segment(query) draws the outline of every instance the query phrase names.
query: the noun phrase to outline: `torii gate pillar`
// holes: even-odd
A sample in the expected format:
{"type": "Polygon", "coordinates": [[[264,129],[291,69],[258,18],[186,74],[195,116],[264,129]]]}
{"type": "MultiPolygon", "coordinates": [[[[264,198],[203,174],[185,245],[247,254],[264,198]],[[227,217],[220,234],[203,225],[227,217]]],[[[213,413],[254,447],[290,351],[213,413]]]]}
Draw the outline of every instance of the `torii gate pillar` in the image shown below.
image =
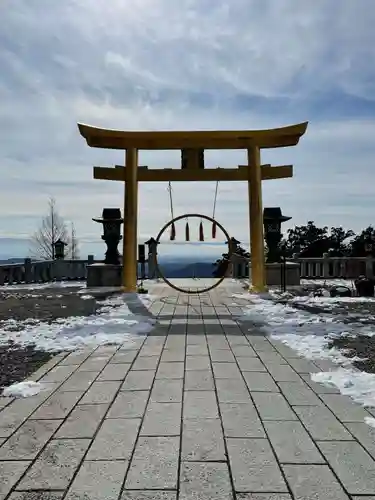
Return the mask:
{"type": "Polygon", "coordinates": [[[128,148],[125,155],[126,177],[124,193],[124,226],[123,249],[123,292],[135,292],[137,288],[137,229],[138,207],[138,181],[137,177],[138,171],[138,150],[135,148],[128,148]]]}
{"type": "Polygon", "coordinates": [[[248,150],[248,174],[249,214],[251,251],[251,265],[249,267],[251,290],[257,292],[262,292],[266,290],[265,252],[264,245],[262,195],[262,187],[261,183],[262,179],[260,156],[260,148],[256,146],[248,150]]]}

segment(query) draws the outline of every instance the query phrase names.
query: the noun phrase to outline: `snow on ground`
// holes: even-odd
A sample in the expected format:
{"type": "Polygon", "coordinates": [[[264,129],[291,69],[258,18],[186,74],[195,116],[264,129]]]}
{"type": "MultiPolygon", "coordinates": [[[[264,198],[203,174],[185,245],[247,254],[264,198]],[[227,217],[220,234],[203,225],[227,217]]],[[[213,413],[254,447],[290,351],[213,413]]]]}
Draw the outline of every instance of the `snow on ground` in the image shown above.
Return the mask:
{"type": "Polygon", "coordinates": [[[24,382],[15,383],[5,388],[2,393],[2,396],[7,397],[24,398],[34,396],[38,394],[43,391],[48,389],[48,385],[37,382],[31,381],[22,381],[24,382]]]}
{"type": "Polygon", "coordinates": [[[86,281],[62,281],[58,282],[55,282],[38,283],[22,284],[7,284],[0,286],[0,291],[6,291],[21,290],[19,289],[26,290],[40,290],[48,288],[64,288],[71,287],[86,288],[86,281]]]}
{"type": "Polygon", "coordinates": [[[353,304],[374,304],[375,302],[374,298],[364,297],[335,297],[325,296],[321,297],[305,296],[294,296],[286,294],[282,294],[280,298],[286,298],[289,304],[312,306],[318,306],[326,311],[331,310],[339,305],[342,306],[353,304]]]}
{"type": "MultiPolygon", "coordinates": [[[[286,304],[275,302],[281,296],[271,292],[267,294],[233,294],[234,301],[241,299],[240,307],[244,307],[243,300],[247,299],[250,303],[245,309],[244,315],[241,319],[248,322],[273,338],[278,340],[295,350],[298,354],[309,359],[329,359],[339,367],[331,371],[311,374],[312,380],[331,386],[337,387],[341,393],[350,396],[357,402],[365,406],[375,407],[375,374],[361,372],[350,365],[356,358],[346,358],[345,353],[334,348],[328,349],[329,340],[342,335],[375,335],[375,327],[371,325],[364,325],[357,314],[352,315],[353,322],[342,322],[342,316],[329,312],[328,308],[338,304],[344,308],[347,303],[375,302],[375,298],[356,298],[302,297],[290,296],[286,304]],[[298,303],[322,305],[325,313],[314,313],[295,307],[298,303]]],[[[375,420],[370,418],[365,421],[370,425],[375,426],[375,420]]],[[[284,293],[283,301],[288,297],[284,293]]],[[[350,310],[346,318],[351,315],[350,310]]]]}
{"type": "Polygon", "coordinates": [[[322,286],[346,286],[350,288],[351,289],[355,289],[354,282],[354,280],[348,279],[339,279],[335,278],[337,279],[302,279],[300,280],[301,286],[309,286],[313,285],[322,286]]]}
{"type": "Polygon", "coordinates": [[[50,324],[33,319],[29,319],[22,322],[11,320],[3,322],[0,327],[0,345],[5,345],[12,341],[23,346],[32,345],[37,349],[53,352],[64,350],[69,351],[85,347],[92,348],[98,345],[132,343],[133,339],[139,338],[139,335],[146,334],[152,329],[155,321],[152,317],[132,314],[128,306],[131,300],[137,301],[137,294],[122,294],[103,301],[102,306],[96,315],[85,317],[77,317],[59,318],[50,324]]]}

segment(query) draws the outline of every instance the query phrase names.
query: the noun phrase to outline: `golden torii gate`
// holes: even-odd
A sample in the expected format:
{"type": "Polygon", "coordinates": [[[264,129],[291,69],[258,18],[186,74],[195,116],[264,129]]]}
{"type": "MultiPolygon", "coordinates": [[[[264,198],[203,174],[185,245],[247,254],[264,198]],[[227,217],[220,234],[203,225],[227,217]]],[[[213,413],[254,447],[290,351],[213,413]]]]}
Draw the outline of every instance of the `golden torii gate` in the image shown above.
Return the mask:
{"type": "Polygon", "coordinates": [[[217,181],[248,181],[251,255],[251,265],[252,291],[264,291],[266,287],[261,180],[288,178],[293,176],[293,165],[275,166],[261,165],[260,150],[264,149],[284,147],[297,145],[307,128],[308,122],[300,124],[267,130],[247,131],[160,131],[153,132],[121,131],[98,128],[83,124],[78,124],[79,131],[90,147],[125,150],[125,166],[105,167],[94,167],[93,172],[94,179],[120,181],[125,183],[124,196],[123,278],[123,291],[134,292],[137,286],[137,229],[138,207],[138,182],[217,181]],[[138,166],[138,150],[182,150],[182,162],[181,169],[149,169],[143,166],[138,166]],[[246,149],[248,158],[247,165],[230,168],[204,169],[204,149],[246,149]]]}

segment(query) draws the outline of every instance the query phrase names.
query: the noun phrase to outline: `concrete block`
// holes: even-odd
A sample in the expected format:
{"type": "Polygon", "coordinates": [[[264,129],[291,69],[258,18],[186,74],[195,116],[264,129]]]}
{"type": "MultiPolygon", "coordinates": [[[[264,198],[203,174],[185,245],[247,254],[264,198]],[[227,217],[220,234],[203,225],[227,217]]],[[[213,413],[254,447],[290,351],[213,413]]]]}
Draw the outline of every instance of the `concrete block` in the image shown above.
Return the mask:
{"type": "Polygon", "coordinates": [[[240,379],[242,382],[242,376],[240,371],[236,363],[224,362],[214,362],[212,365],[214,375],[217,380],[221,378],[226,379],[240,379]]]}
{"type": "Polygon", "coordinates": [[[288,401],[290,405],[307,406],[317,406],[322,405],[321,401],[313,391],[301,380],[300,382],[279,382],[279,386],[281,391],[285,397],[288,401]]]}
{"type": "Polygon", "coordinates": [[[246,403],[220,403],[220,408],[225,437],[242,438],[246,437],[253,438],[261,438],[265,437],[265,433],[263,427],[256,410],[252,402],[246,403]]]}
{"type": "Polygon", "coordinates": [[[216,397],[215,393],[210,391],[186,391],[184,394],[184,400],[183,417],[184,419],[199,418],[219,418],[218,409],[216,397]]]}
{"type": "Polygon", "coordinates": [[[232,490],[228,467],[227,463],[216,463],[188,462],[182,464],[180,475],[180,487],[179,500],[191,500],[196,498],[199,493],[199,500],[223,500],[224,498],[229,500],[233,498],[232,490]]]}
{"type": "Polygon", "coordinates": [[[0,486],[0,498],[1,500],[5,499],[12,488],[17,482],[29,466],[31,462],[27,461],[17,461],[1,462],[0,460],[0,479],[1,477],[0,486]]]}
{"type": "Polygon", "coordinates": [[[264,372],[243,372],[243,376],[246,382],[247,386],[250,391],[265,392],[278,392],[279,388],[274,381],[274,380],[268,373],[264,372]]]}
{"type": "Polygon", "coordinates": [[[62,490],[67,488],[85,453],[90,443],[90,440],[80,439],[62,439],[60,440],[54,440],[49,443],[39,456],[25,476],[17,487],[18,490],[28,490],[41,489],[62,490]]]}
{"type": "Polygon", "coordinates": [[[121,391],[117,396],[112,405],[107,415],[107,418],[138,418],[143,416],[149,396],[149,391],[121,391]]]}
{"type": "Polygon", "coordinates": [[[30,418],[33,419],[64,419],[83,396],[83,392],[56,392],[35,411],[30,418]]]}
{"type": "Polygon", "coordinates": [[[321,405],[322,406],[296,406],[293,408],[301,421],[311,435],[314,440],[348,440],[353,439],[351,435],[334,415],[325,406],[321,405]]]}
{"type": "Polygon", "coordinates": [[[164,403],[165,402],[182,402],[183,386],[183,379],[157,379],[155,382],[151,392],[151,399],[152,401],[164,403]]]}
{"type": "Polygon", "coordinates": [[[160,364],[156,373],[156,379],[182,379],[184,375],[184,362],[165,362],[160,364]]]}
{"type": "Polygon", "coordinates": [[[282,468],[295,499],[318,500],[318,499],[331,500],[350,500],[346,494],[334,475],[327,465],[310,465],[283,465],[282,468]]]}
{"type": "Polygon", "coordinates": [[[160,490],[167,489],[177,489],[177,478],[180,437],[140,437],[137,444],[130,466],[125,485],[125,489],[134,489],[143,490],[156,489],[160,490]]]}
{"type": "Polygon", "coordinates": [[[283,396],[279,393],[257,392],[252,392],[251,394],[254,400],[256,406],[260,414],[261,420],[297,420],[296,416],[283,396]]]}
{"type": "Polygon", "coordinates": [[[181,430],[181,415],[182,403],[161,403],[150,401],[147,407],[143,424],[141,430],[141,435],[152,436],[172,436],[179,435],[181,430]]]}
{"type": "Polygon", "coordinates": [[[324,394],[320,396],[324,402],[328,407],[336,416],[340,421],[345,422],[359,422],[363,423],[366,416],[370,416],[368,412],[364,408],[353,402],[351,398],[344,396],[340,394],[324,394]]]}
{"type": "Polygon", "coordinates": [[[0,461],[5,460],[33,460],[39,452],[52,436],[61,423],[61,420],[41,420],[37,421],[33,420],[27,420],[0,448],[0,461]]]}
{"type": "Polygon", "coordinates": [[[91,500],[118,500],[119,496],[125,476],[127,462],[121,461],[102,461],[94,462],[85,460],[79,470],[77,475],[68,491],[65,500],[76,500],[82,498],[88,498],[91,500]]]}
{"type": "Polygon", "coordinates": [[[130,368],[131,364],[123,364],[118,363],[114,364],[107,364],[103,370],[98,376],[97,381],[123,381],[125,378],[130,368]]]}
{"type": "Polygon", "coordinates": [[[211,369],[211,365],[210,358],[207,356],[187,356],[186,359],[186,371],[210,371],[211,369]]]}
{"type": "Polygon", "coordinates": [[[216,379],[216,385],[218,398],[221,403],[246,403],[251,401],[250,395],[246,385],[243,380],[237,379],[216,379]]]}
{"type": "Polygon", "coordinates": [[[236,356],[236,359],[241,370],[245,372],[245,371],[254,372],[265,372],[266,370],[265,366],[263,364],[259,358],[249,357],[244,357],[236,356]]]}
{"type": "Polygon", "coordinates": [[[160,356],[147,356],[142,357],[137,357],[132,367],[132,370],[156,370],[157,366],[159,362],[160,356]]]}
{"type": "Polygon", "coordinates": [[[228,452],[233,479],[236,492],[251,492],[255,493],[260,492],[283,492],[288,493],[288,490],[270,446],[268,440],[264,439],[233,439],[229,438],[227,441],[228,452]]]}
{"type": "Polygon", "coordinates": [[[352,495],[373,495],[375,492],[375,463],[372,457],[366,453],[364,449],[359,444],[354,442],[336,441],[322,441],[317,443],[322,453],[345,488],[352,495]]]}
{"type": "Polygon", "coordinates": [[[292,463],[296,464],[303,463],[309,463],[313,464],[326,463],[315,445],[305,430],[300,422],[294,421],[265,421],[264,424],[268,437],[280,463],[292,463]]]}
{"type": "Polygon", "coordinates": [[[77,372],[72,374],[72,376],[67,379],[60,387],[58,392],[86,392],[98,376],[98,373],[94,372],[77,372]]]}
{"type": "Polygon", "coordinates": [[[120,391],[125,391],[150,390],[152,386],[155,376],[155,372],[150,370],[140,371],[136,371],[130,370],[126,376],[125,380],[121,387],[120,391]]]}
{"type": "Polygon", "coordinates": [[[136,419],[129,418],[125,419],[106,419],[100,428],[87,454],[87,460],[125,460],[130,459],[137,437],[141,419],[136,419]]]}
{"type": "Polygon", "coordinates": [[[99,405],[77,405],[69,416],[57,432],[55,437],[59,439],[68,438],[92,438],[104,417],[108,408],[108,404],[101,404],[99,405]]]}
{"type": "Polygon", "coordinates": [[[102,381],[104,382],[95,381],[91,386],[82,399],[80,404],[90,404],[111,403],[120,387],[121,383],[120,381],[102,381]]]}
{"type": "Polygon", "coordinates": [[[182,440],[182,448],[181,461],[226,461],[223,434],[220,419],[185,419],[183,423],[182,440]]]}

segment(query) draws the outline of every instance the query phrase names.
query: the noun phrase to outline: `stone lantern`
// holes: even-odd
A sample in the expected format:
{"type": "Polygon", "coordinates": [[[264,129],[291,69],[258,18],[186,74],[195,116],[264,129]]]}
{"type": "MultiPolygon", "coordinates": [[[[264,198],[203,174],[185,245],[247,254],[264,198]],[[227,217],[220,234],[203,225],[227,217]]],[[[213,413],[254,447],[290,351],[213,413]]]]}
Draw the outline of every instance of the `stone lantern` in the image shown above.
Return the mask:
{"type": "Polygon", "coordinates": [[[54,257],[56,260],[60,260],[64,259],[65,255],[65,246],[67,246],[67,243],[66,243],[60,239],[59,239],[53,243],[54,251],[54,257]]]}
{"type": "Polygon", "coordinates": [[[121,210],[118,208],[104,208],[102,212],[102,218],[94,219],[91,220],[103,224],[103,233],[102,238],[108,247],[105,253],[105,264],[120,265],[120,256],[117,246],[122,239],[121,232],[121,224],[123,223],[123,219],[121,216],[121,210]]]}
{"type": "Polygon", "coordinates": [[[265,207],[263,213],[264,235],[268,249],[267,260],[268,263],[276,262],[280,262],[280,242],[282,238],[281,228],[281,224],[291,219],[292,218],[282,215],[281,207],[265,207]]]}
{"type": "Polygon", "coordinates": [[[236,239],[237,238],[231,237],[230,240],[225,242],[229,247],[230,251],[230,253],[234,254],[237,250],[241,242],[236,239]]]}

